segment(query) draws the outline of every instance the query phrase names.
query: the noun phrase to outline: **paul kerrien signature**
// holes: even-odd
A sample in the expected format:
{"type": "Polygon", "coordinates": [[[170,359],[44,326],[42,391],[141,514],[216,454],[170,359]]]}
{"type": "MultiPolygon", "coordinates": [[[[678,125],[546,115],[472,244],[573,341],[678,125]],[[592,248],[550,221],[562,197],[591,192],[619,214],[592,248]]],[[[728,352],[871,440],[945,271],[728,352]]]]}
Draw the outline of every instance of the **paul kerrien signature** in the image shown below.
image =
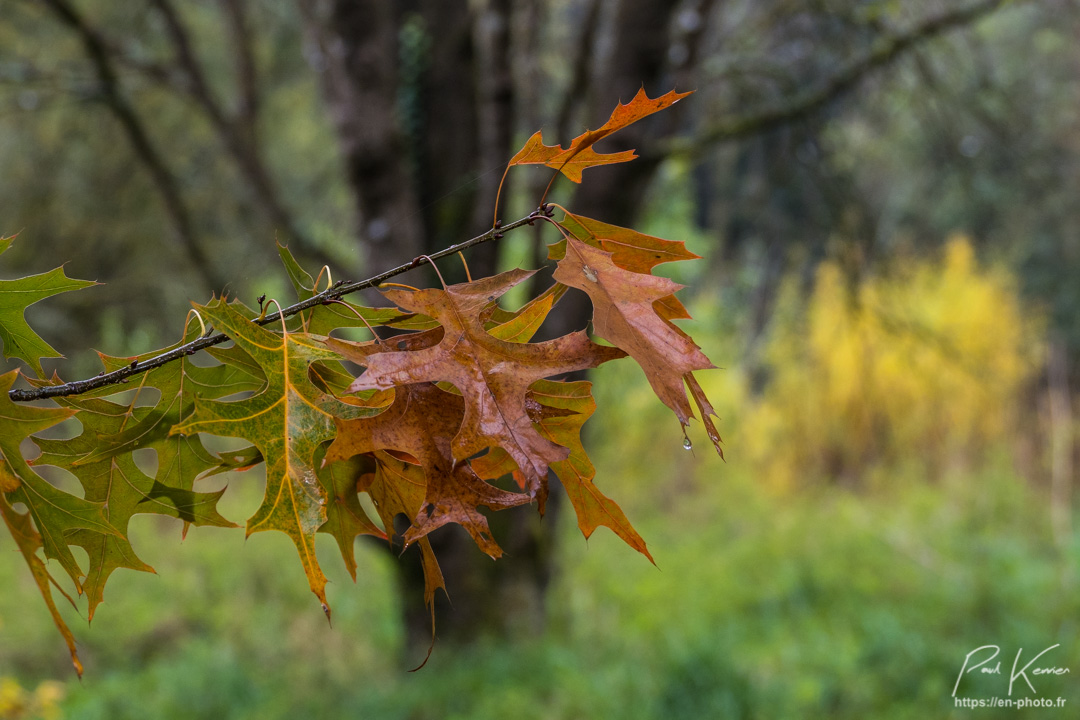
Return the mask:
{"type": "MultiPolygon", "coordinates": [[[[961,681],[966,674],[979,670],[980,674],[993,675],[1001,675],[1001,661],[992,666],[988,665],[997,658],[1000,653],[1000,647],[996,645],[986,645],[975,649],[967,654],[956,681],[952,695],[956,696],[961,681]],[[971,664],[972,658],[985,651],[991,651],[988,657],[975,664],[971,664]]],[[[1019,649],[1015,659],[1010,677],[1008,693],[1011,697],[1015,680],[1022,678],[1034,694],[1036,691],[1028,675],[1029,668],[1031,675],[1061,675],[1069,673],[1071,669],[1064,667],[1046,666],[1033,668],[1031,667],[1037,660],[1048,652],[1060,646],[1060,644],[1055,644],[1043,650],[1017,671],[1024,648],[1019,649]]]]}

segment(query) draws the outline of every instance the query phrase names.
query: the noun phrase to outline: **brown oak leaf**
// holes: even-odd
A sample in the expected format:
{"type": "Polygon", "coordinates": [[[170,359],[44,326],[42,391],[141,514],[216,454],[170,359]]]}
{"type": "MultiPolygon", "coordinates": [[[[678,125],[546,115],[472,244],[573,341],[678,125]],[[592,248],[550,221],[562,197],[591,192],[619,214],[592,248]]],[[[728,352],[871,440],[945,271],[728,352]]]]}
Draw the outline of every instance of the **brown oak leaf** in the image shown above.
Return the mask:
{"type": "MultiPolygon", "coordinates": [[[[568,458],[552,465],[575,510],[580,531],[587,540],[599,526],[607,526],[630,546],[654,562],[644,540],[633,527],[618,504],[602,493],[594,484],[595,470],[581,442],[581,428],[594,412],[596,406],[591,394],[591,383],[585,381],[561,382],[545,380],[534,384],[529,398],[543,409],[532,416],[542,435],[572,450],[568,458]]],[[[516,466],[506,453],[497,447],[470,462],[480,478],[495,479],[516,470],[516,466]]]]}
{"type": "Polygon", "coordinates": [[[528,483],[529,494],[539,499],[543,510],[548,465],[566,458],[570,451],[540,436],[530,421],[525,401],[529,385],[540,379],[597,366],[606,361],[626,356],[621,349],[596,345],[581,331],[542,343],[519,343],[498,339],[484,329],[480,311],[511,288],[532,275],[532,271],[514,270],[488,278],[451,286],[444,290],[386,291],[384,295],[403,309],[436,318],[443,328],[443,337],[437,345],[412,351],[379,352],[364,359],[368,369],[349,387],[351,391],[379,389],[422,382],[450,381],[464,396],[464,418],[451,444],[452,457],[459,462],[491,446],[503,447],[517,462],[528,483]]]}
{"type": "MultiPolygon", "coordinates": [[[[442,390],[429,382],[395,387],[395,401],[383,412],[373,417],[338,421],[338,434],[325,455],[327,463],[343,460],[362,453],[372,453],[378,450],[394,450],[409,454],[421,468],[425,489],[422,506],[409,508],[413,527],[403,536],[407,545],[448,523],[457,523],[466,529],[480,548],[495,559],[503,553],[491,536],[487,520],[476,508],[480,504],[496,510],[529,503],[532,499],[528,495],[501,490],[482,481],[466,462],[456,463],[451,454],[451,443],[465,415],[465,403],[462,397],[442,390]]],[[[403,467],[398,472],[408,472],[403,467]]]]}
{"type": "MultiPolygon", "coordinates": [[[[714,414],[690,373],[695,370],[715,367],[694,342],[654,308],[654,302],[668,297],[683,287],[667,278],[628,271],[614,264],[611,254],[568,236],[565,256],[559,263],[553,276],[555,280],[584,291],[589,295],[594,307],[593,325],[598,335],[626,351],[643,369],[655,393],[675,414],[684,427],[694,415],[684,389],[684,381],[691,383],[692,393],[702,413],[714,414]]],[[[722,456],[719,437],[712,422],[707,420],[706,427],[713,445],[722,456]]]]}

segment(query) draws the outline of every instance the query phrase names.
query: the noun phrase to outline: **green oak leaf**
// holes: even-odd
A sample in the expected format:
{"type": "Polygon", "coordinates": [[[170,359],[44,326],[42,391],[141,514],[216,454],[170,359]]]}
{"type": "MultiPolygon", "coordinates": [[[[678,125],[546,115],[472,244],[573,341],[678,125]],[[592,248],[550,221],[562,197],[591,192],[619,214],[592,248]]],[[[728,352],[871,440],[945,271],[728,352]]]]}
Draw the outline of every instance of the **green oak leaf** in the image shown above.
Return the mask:
{"type": "Polygon", "coordinates": [[[318,531],[335,537],[347,569],[355,582],[357,567],[354,550],[355,538],[360,535],[372,535],[386,540],[386,533],[372,522],[360,503],[357,486],[358,479],[365,473],[372,471],[374,463],[361,455],[345,461],[326,464],[319,463],[319,476],[323,484],[329,491],[329,502],[327,506],[327,521],[318,531]]]}
{"type": "Polygon", "coordinates": [[[312,363],[336,361],[337,356],[307,336],[295,333],[277,334],[251,322],[233,307],[219,300],[197,308],[210,323],[228,336],[258,364],[266,379],[266,386],[252,396],[232,401],[197,399],[194,413],[186,421],[173,427],[170,433],[184,435],[203,433],[242,438],[253,444],[265,458],[267,485],[263,502],[247,523],[247,534],[275,529],[288,535],[296,546],[311,588],[329,614],[325,591],[326,579],[316,559],[314,536],[327,521],[328,492],[317,475],[316,449],[335,435],[334,417],[351,418],[374,415],[380,410],[348,404],[319,389],[309,378],[312,363]]]}
{"type": "Polygon", "coordinates": [[[19,373],[15,370],[0,376],[0,515],[20,550],[48,607],[57,628],[65,639],[76,671],[81,676],[82,668],[71,632],[57,610],[52,593],[54,586],[71,602],[71,598],[58,585],[36,552],[42,548],[47,558],[57,559],[80,591],[82,572],[72,554],[65,533],[72,531],[91,531],[102,535],[115,536],[119,534],[108,522],[103,512],[103,506],[65,493],[55,488],[34,472],[22,456],[20,445],[31,433],[40,432],[72,416],[73,410],[62,408],[46,408],[13,403],[7,395],[19,373]],[[14,509],[13,503],[23,503],[29,512],[21,513],[14,509]]]}
{"type": "Polygon", "coordinates": [[[153,408],[136,408],[97,398],[70,398],[57,401],[77,411],[83,427],[83,434],[68,440],[35,438],[43,454],[33,462],[36,466],[51,465],[63,468],[73,473],[84,487],[86,500],[103,503],[105,518],[125,536],[120,537],[77,529],[65,535],[69,543],[83,547],[88,554],[89,568],[82,586],[88,597],[88,615],[91,621],[98,605],[102,602],[105,585],[114,570],[124,568],[152,573],[154,569],[140,560],[126,538],[128,523],[134,514],[157,514],[181,519],[190,524],[226,527],[238,527],[219,514],[216,505],[224,490],[211,493],[199,493],[167,486],[146,475],[135,463],[131,452],[117,452],[86,463],[83,459],[93,451],[98,438],[117,436],[126,423],[138,424],[152,414],[153,408]]]}
{"type": "Polygon", "coordinates": [[[0,453],[6,466],[7,478],[0,484],[10,501],[25,503],[41,538],[46,557],[58,561],[77,587],[81,587],[82,571],[68,547],[71,543],[65,536],[69,532],[81,529],[109,535],[120,535],[103,514],[103,505],[66,493],[50,484],[30,467],[20,452],[20,443],[31,433],[42,431],[73,415],[73,410],[62,408],[42,408],[12,402],[8,394],[19,372],[12,371],[0,376],[0,453]]]}
{"type": "MultiPolygon", "coordinates": [[[[81,678],[83,667],[78,657],[74,637],[57,609],[52,593],[53,586],[74,606],[74,600],[58,586],[37,554],[37,550],[42,547],[42,539],[33,526],[29,513],[18,513],[8,501],[3,492],[0,492],[0,515],[20,550],[44,599],[56,626],[67,644],[73,665],[77,673],[81,678]]],[[[7,473],[7,469],[0,464],[0,478],[7,473]]]]}
{"type": "MultiPolygon", "coordinates": [[[[14,280],[0,280],[0,338],[3,342],[5,358],[15,357],[24,361],[40,375],[44,374],[39,360],[43,357],[63,357],[27,325],[24,314],[27,307],[45,298],[61,293],[81,289],[99,283],[67,278],[62,267],[47,272],[14,280]]],[[[0,254],[7,250],[15,237],[0,238],[0,254]]]]}
{"type": "MultiPolygon", "coordinates": [[[[171,488],[183,493],[192,493],[196,477],[220,464],[220,460],[206,449],[197,436],[169,435],[170,429],[193,413],[195,397],[219,398],[240,392],[256,391],[266,383],[260,371],[241,362],[207,367],[197,365],[186,356],[149,371],[137,379],[134,395],[120,411],[103,405],[85,405],[83,401],[57,401],[88,413],[91,407],[106,417],[121,411],[122,417],[115,422],[84,422],[84,437],[57,450],[57,455],[65,460],[52,462],[79,475],[78,468],[89,466],[145,447],[157,452],[158,467],[154,480],[163,488],[171,488]],[[140,399],[151,395],[151,390],[157,390],[158,398],[153,406],[136,406],[140,399]]],[[[191,319],[181,341],[172,346],[134,357],[120,358],[99,354],[107,373],[137,362],[143,362],[197,339],[203,326],[191,319]]],[[[121,386],[110,386],[82,394],[83,399],[130,391],[132,384],[121,386]]],[[[190,524],[182,515],[185,535],[190,524]]]]}

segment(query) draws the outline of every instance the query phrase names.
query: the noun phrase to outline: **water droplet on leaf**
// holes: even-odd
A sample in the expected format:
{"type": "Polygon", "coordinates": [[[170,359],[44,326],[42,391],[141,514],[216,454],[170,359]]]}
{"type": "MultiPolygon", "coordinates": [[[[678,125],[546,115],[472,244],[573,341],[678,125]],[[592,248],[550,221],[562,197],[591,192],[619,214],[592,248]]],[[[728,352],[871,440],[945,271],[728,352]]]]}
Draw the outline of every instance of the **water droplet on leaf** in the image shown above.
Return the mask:
{"type": "Polygon", "coordinates": [[[592,282],[597,282],[598,280],[596,272],[588,265],[583,265],[582,268],[583,272],[588,280],[592,282]]]}
{"type": "Polygon", "coordinates": [[[692,444],[689,438],[685,438],[683,444],[683,448],[687,450],[691,450],[692,448],[692,444]]]}

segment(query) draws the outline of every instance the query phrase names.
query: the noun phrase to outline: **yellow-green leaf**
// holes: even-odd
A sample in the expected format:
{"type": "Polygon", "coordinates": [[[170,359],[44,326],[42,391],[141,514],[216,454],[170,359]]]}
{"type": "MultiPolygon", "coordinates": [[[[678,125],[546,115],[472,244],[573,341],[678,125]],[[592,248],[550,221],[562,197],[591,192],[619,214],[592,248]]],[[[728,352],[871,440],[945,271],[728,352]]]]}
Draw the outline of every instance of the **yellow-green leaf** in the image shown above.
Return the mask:
{"type": "MultiPolygon", "coordinates": [[[[40,375],[44,375],[40,362],[41,357],[62,357],[31,328],[25,320],[24,313],[27,307],[50,296],[91,286],[99,283],[68,278],[61,267],[44,273],[18,279],[0,281],[0,338],[3,342],[5,358],[15,357],[24,361],[40,375]]],[[[14,238],[10,237],[0,240],[0,254],[7,250],[14,238]]]]}

